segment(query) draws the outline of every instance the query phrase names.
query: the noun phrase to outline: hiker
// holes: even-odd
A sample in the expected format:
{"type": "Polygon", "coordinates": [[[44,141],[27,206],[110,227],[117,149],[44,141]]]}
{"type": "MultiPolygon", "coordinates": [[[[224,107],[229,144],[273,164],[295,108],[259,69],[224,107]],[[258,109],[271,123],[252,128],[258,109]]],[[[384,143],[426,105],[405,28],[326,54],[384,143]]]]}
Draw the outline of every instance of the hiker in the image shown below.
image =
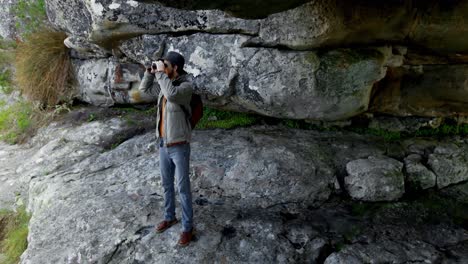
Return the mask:
{"type": "Polygon", "coordinates": [[[156,227],[156,232],[161,233],[178,222],[175,213],[175,199],[174,180],[177,179],[177,187],[182,207],[182,231],[178,244],[182,246],[187,246],[192,239],[193,233],[193,215],[191,189],[189,175],[190,147],[191,133],[192,129],[190,120],[187,116],[191,116],[191,110],[190,103],[193,90],[193,86],[188,74],[183,69],[185,61],[183,56],[176,52],[171,51],[164,58],[152,63],[152,66],[146,70],[139,89],[143,91],[150,89],[156,89],[158,96],[156,127],[156,136],[159,141],[159,147],[160,169],[164,194],[164,220],[159,223],[156,227]],[[154,84],[155,80],[160,86],[154,84]]]}

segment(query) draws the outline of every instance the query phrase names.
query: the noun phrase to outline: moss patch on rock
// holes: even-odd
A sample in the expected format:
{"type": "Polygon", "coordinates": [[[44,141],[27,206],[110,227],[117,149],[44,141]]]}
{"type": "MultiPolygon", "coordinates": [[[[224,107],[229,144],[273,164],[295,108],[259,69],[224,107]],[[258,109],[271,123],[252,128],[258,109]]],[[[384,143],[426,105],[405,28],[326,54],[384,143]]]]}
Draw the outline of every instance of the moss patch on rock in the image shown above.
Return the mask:
{"type": "Polygon", "coordinates": [[[16,212],[5,210],[0,210],[0,252],[7,258],[4,260],[4,264],[9,264],[18,263],[20,257],[22,253],[26,250],[27,246],[28,225],[31,216],[26,211],[25,207],[21,205],[16,212]]]}

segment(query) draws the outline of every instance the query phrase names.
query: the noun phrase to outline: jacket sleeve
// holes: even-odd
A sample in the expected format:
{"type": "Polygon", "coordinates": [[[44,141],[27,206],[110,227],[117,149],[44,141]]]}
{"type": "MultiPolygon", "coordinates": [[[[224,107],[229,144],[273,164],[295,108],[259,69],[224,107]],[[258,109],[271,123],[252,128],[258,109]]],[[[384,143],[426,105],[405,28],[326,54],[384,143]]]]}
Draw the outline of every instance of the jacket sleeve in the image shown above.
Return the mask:
{"type": "Polygon", "coordinates": [[[189,82],[183,82],[178,86],[174,86],[171,81],[166,74],[157,71],[156,75],[159,85],[163,94],[167,99],[169,101],[179,104],[190,104],[190,102],[193,90],[193,85],[189,82]]]}
{"type": "Polygon", "coordinates": [[[145,72],[143,78],[138,89],[142,92],[148,94],[155,95],[157,96],[160,92],[160,88],[158,84],[159,83],[154,82],[155,76],[152,74],[146,71],[145,72]]]}

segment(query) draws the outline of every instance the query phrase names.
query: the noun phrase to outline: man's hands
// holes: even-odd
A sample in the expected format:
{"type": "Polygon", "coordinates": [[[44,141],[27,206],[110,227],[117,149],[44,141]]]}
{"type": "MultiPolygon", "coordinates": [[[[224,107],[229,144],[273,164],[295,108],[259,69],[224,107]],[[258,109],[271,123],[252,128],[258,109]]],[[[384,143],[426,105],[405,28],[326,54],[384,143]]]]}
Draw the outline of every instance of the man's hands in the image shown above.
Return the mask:
{"type": "Polygon", "coordinates": [[[151,73],[154,73],[153,74],[157,72],[164,72],[165,68],[164,62],[160,60],[157,61],[153,62],[152,63],[151,69],[151,73]]]}

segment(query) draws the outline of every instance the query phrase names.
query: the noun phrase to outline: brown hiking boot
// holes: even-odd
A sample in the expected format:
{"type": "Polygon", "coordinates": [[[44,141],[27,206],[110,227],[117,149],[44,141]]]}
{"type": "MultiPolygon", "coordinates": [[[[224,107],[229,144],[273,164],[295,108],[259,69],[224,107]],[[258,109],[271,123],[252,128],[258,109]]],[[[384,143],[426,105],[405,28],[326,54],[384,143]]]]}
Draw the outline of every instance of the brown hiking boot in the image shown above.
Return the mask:
{"type": "Polygon", "coordinates": [[[179,239],[178,244],[181,246],[185,246],[189,245],[189,244],[192,240],[194,233],[195,233],[193,227],[192,230],[188,232],[182,232],[179,239]]]}
{"type": "Polygon", "coordinates": [[[175,219],[171,221],[167,221],[165,220],[161,222],[160,222],[156,228],[156,232],[159,233],[164,232],[164,231],[179,222],[177,221],[179,220],[175,219]]]}

